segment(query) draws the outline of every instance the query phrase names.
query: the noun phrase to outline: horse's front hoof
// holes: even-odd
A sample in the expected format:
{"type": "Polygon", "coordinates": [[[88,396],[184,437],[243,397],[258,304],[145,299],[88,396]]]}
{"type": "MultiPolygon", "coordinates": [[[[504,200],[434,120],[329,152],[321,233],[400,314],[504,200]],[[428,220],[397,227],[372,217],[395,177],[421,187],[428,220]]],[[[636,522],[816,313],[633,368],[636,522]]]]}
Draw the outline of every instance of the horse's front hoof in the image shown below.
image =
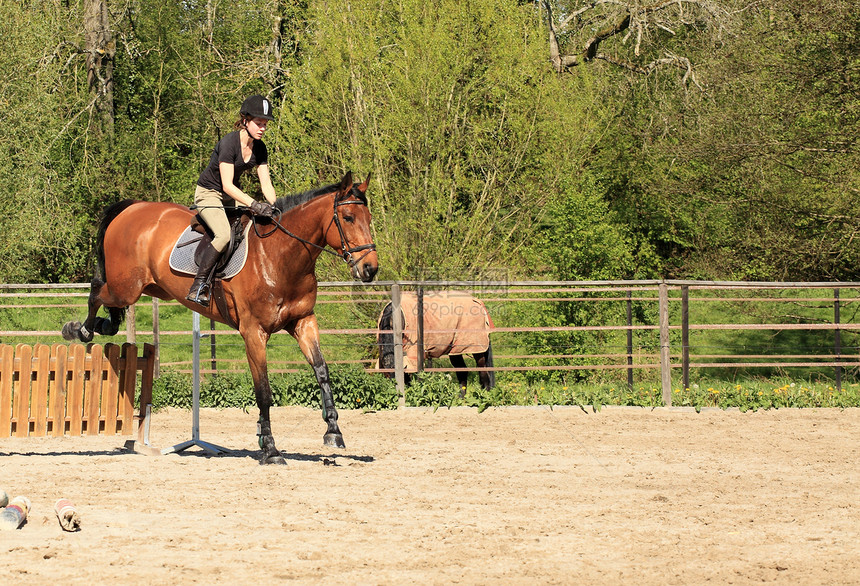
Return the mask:
{"type": "Polygon", "coordinates": [[[333,433],[328,433],[324,435],[324,445],[330,447],[345,448],[345,444],[342,435],[333,433]]]}
{"type": "Polygon", "coordinates": [[[260,465],[267,465],[271,464],[280,465],[287,465],[286,459],[278,452],[270,454],[265,454],[260,461],[260,465]]]}

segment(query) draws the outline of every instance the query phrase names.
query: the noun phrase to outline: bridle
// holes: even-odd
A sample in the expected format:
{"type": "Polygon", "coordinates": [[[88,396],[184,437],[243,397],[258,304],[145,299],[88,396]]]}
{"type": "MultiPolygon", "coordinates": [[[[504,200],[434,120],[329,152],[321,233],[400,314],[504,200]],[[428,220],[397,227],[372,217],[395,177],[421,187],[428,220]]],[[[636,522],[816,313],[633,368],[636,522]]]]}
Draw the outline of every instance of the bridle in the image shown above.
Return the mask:
{"type": "Polygon", "coordinates": [[[338,213],[338,207],[345,205],[368,205],[354,184],[349,192],[352,199],[339,200],[335,197],[333,208],[333,215],[326,232],[327,232],[333,222],[337,228],[341,243],[341,253],[339,254],[295,234],[283,226],[279,221],[280,215],[270,218],[277,228],[265,233],[260,233],[256,217],[253,218],[254,230],[257,236],[261,238],[268,237],[278,229],[291,237],[304,243],[341,258],[352,268],[370,253],[376,250],[375,243],[351,247],[343,230],[338,213]],[[367,251],[356,259],[352,255],[362,251],[367,251]]]}
{"type": "Polygon", "coordinates": [[[353,184],[350,194],[355,199],[347,199],[339,202],[335,197],[333,216],[333,220],[338,230],[339,236],[341,240],[341,256],[351,269],[370,253],[376,250],[375,242],[355,247],[348,247],[349,244],[340,222],[338,211],[338,206],[355,204],[360,205],[367,205],[357,188],[353,184]],[[357,259],[353,258],[352,254],[366,250],[366,252],[357,259]]]}

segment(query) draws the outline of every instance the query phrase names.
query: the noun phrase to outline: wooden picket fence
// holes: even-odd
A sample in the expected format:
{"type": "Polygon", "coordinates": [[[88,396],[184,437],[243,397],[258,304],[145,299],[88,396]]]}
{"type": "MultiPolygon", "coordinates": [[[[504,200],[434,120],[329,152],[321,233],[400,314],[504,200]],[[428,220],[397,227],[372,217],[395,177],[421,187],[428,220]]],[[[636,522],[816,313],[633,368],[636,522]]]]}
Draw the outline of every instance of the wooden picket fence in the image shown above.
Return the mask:
{"type": "Polygon", "coordinates": [[[113,434],[131,435],[137,422],[138,434],[143,440],[144,423],[148,424],[148,417],[151,401],[155,354],[155,347],[146,343],[139,357],[137,345],[126,343],[121,346],[114,344],[93,344],[15,345],[0,344],[0,437],[14,437],[113,434]],[[141,374],[140,384],[139,415],[134,414],[138,370],[141,374]]]}

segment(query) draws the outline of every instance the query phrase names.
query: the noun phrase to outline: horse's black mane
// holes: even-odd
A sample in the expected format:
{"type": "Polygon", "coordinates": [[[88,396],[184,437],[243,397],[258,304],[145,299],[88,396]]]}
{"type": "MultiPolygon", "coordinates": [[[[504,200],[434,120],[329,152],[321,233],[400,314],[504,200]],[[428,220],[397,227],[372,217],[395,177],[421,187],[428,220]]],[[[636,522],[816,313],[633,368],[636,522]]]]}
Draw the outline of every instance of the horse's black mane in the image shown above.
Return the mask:
{"type": "MultiPolygon", "coordinates": [[[[277,198],[274,207],[281,212],[286,212],[319,196],[330,193],[339,189],[341,185],[338,183],[328,185],[314,188],[304,192],[277,198]]],[[[352,193],[359,193],[358,197],[366,203],[366,196],[362,195],[354,189],[352,193]]],[[[353,187],[359,184],[354,183],[353,187]]]]}

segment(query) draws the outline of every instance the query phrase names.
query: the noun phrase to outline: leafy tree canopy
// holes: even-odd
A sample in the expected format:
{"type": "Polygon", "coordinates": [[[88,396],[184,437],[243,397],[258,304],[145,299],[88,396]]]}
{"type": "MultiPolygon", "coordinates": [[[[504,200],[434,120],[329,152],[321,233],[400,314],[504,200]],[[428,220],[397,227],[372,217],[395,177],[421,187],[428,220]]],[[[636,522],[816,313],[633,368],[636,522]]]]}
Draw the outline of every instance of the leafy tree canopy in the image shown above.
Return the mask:
{"type": "MultiPolygon", "coordinates": [[[[231,129],[243,97],[263,92],[275,102],[277,119],[266,136],[276,188],[285,194],[338,179],[345,170],[373,174],[370,194],[383,278],[478,278],[501,271],[519,278],[594,278],[677,277],[785,280],[857,279],[860,181],[857,156],[860,7],[853,1],[679,2],[533,2],[432,0],[321,2],[309,0],[0,0],[4,16],[0,29],[0,110],[6,123],[0,141],[8,163],[0,168],[0,279],[9,282],[87,281],[91,273],[89,250],[101,208],[124,197],[191,203],[194,183],[216,140],[231,129]]],[[[321,262],[321,278],[343,278],[342,266],[321,262]]]]}

